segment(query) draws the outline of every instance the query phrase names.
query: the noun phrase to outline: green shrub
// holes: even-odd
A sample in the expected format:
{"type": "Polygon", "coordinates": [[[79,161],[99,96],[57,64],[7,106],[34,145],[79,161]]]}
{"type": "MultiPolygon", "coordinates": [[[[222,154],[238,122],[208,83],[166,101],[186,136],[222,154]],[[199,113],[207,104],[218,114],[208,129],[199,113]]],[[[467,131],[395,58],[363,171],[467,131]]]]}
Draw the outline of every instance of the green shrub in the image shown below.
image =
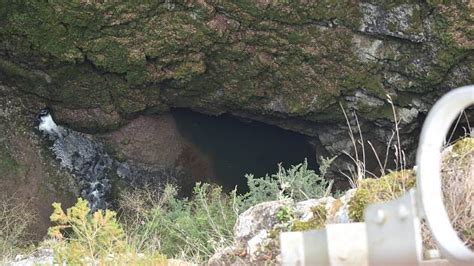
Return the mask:
{"type": "Polygon", "coordinates": [[[100,264],[109,263],[111,264],[157,262],[164,263],[164,259],[161,255],[145,256],[141,256],[131,249],[125,240],[125,235],[123,229],[116,219],[116,213],[110,210],[100,211],[91,214],[86,201],[79,198],[75,206],[68,208],[66,214],[62,209],[60,203],[53,203],[54,212],[49,219],[58,225],[49,228],[48,235],[58,240],[53,246],[55,263],[79,264],[100,264]]]}
{"type": "Polygon", "coordinates": [[[81,263],[85,258],[94,261],[105,257],[110,254],[115,254],[124,253],[126,249],[126,244],[123,230],[117,222],[115,218],[115,212],[107,210],[105,211],[100,211],[90,214],[90,210],[87,205],[87,201],[79,198],[75,206],[68,209],[66,214],[62,209],[60,203],[53,203],[54,212],[49,219],[58,225],[49,228],[48,235],[59,240],[68,239],[56,247],[55,252],[55,259],[58,263],[67,262],[72,264],[81,263]]]}
{"type": "Polygon", "coordinates": [[[294,219],[294,215],[293,210],[290,206],[284,206],[277,212],[276,216],[277,220],[281,223],[287,223],[293,220],[294,219]]]}
{"type": "MultiPolygon", "coordinates": [[[[233,239],[233,228],[237,215],[234,206],[236,198],[235,193],[225,194],[220,187],[197,183],[191,199],[178,199],[176,188],[170,185],[166,187],[161,198],[143,219],[130,228],[130,233],[135,240],[135,244],[150,249],[159,249],[161,253],[174,257],[182,257],[187,260],[199,263],[205,262],[219,248],[230,245],[233,239]]],[[[136,217],[132,213],[129,208],[129,217],[136,217]]],[[[135,204],[140,207],[143,204],[135,204]]]]}
{"type": "MultiPolygon", "coordinates": [[[[170,257],[180,257],[198,263],[203,263],[220,248],[231,245],[233,240],[233,230],[238,214],[250,207],[261,202],[286,198],[291,198],[296,201],[324,196],[328,192],[330,185],[324,178],[327,169],[332,160],[324,160],[320,170],[320,175],[309,169],[306,161],[287,170],[280,165],[276,174],[257,179],[252,175],[247,175],[249,187],[249,192],[244,195],[237,196],[235,191],[228,194],[222,192],[221,187],[197,183],[190,199],[179,199],[177,188],[168,184],[162,192],[148,188],[149,187],[122,193],[118,202],[121,210],[121,220],[125,226],[129,241],[138,250],[158,251],[170,257]]],[[[291,222],[293,214],[290,209],[280,211],[278,219],[283,222],[291,222]]]]}
{"type": "Polygon", "coordinates": [[[293,166],[286,170],[279,164],[277,173],[270,176],[268,175],[260,178],[256,178],[251,174],[246,175],[249,192],[239,197],[239,212],[243,212],[250,207],[262,202],[289,198],[298,201],[314,198],[320,198],[328,194],[330,184],[324,177],[331,163],[334,159],[323,159],[320,168],[319,176],[314,170],[308,169],[307,160],[300,164],[293,166]]]}

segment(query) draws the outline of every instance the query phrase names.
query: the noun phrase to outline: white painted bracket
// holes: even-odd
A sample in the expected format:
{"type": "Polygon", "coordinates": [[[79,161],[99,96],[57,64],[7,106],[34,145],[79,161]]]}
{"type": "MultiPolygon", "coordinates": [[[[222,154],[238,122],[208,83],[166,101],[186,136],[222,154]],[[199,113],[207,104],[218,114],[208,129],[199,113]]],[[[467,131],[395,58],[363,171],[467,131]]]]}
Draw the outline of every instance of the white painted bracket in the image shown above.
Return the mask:
{"type": "Polygon", "coordinates": [[[416,194],[414,188],[399,198],[385,203],[375,204],[369,205],[364,212],[367,234],[369,261],[369,265],[417,265],[422,259],[422,245],[420,220],[417,216],[416,205],[416,194]]]}
{"type": "Polygon", "coordinates": [[[362,265],[360,266],[368,265],[367,254],[367,250],[366,227],[364,223],[350,223],[346,224],[328,224],[325,229],[316,231],[298,232],[286,232],[280,234],[281,252],[283,265],[362,265]]]}
{"type": "Polygon", "coordinates": [[[417,190],[412,189],[400,198],[385,203],[370,205],[365,211],[365,223],[337,224],[327,225],[324,230],[304,232],[289,232],[280,234],[281,253],[283,265],[446,265],[452,263],[456,265],[474,265],[474,252],[464,245],[451,224],[443,202],[441,176],[441,152],[447,133],[456,117],[467,107],[474,104],[474,85],[454,89],[441,98],[433,107],[425,121],[422,131],[417,156],[417,190]],[[420,218],[425,218],[438,245],[441,254],[449,260],[422,260],[422,246],[420,218]]]}
{"type": "Polygon", "coordinates": [[[397,199],[384,203],[370,205],[364,212],[365,223],[327,224],[324,230],[301,232],[288,232],[280,234],[282,265],[408,265],[418,265],[422,260],[422,245],[420,221],[417,215],[416,191],[412,189],[403,196],[397,199]]]}

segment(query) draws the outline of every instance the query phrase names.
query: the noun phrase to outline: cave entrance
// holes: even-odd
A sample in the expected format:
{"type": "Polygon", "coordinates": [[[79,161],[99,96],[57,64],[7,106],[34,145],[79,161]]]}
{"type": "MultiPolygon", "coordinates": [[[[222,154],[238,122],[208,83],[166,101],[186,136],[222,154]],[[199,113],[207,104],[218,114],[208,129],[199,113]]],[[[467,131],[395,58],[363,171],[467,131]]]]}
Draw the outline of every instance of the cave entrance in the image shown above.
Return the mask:
{"type": "Polygon", "coordinates": [[[184,168],[194,168],[194,180],[190,181],[190,186],[192,181],[204,181],[218,184],[228,192],[237,186],[240,193],[248,191],[245,174],[250,173],[256,177],[260,177],[277,172],[277,163],[282,163],[285,168],[301,163],[307,158],[309,169],[317,169],[316,154],[309,144],[306,136],[274,126],[254,121],[244,121],[231,115],[210,116],[184,109],[172,109],[171,114],[175,121],[179,134],[191,144],[190,154],[182,154],[181,163],[184,168]],[[204,158],[207,163],[196,163],[200,158],[192,158],[197,155],[204,158]]]}
{"type": "MultiPolygon", "coordinates": [[[[115,157],[120,161],[126,161],[132,166],[161,169],[169,169],[165,172],[178,184],[182,196],[189,196],[196,182],[204,182],[218,184],[226,191],[231,191],[237,186],[239,193],[245,193],[248,189],[245,174],[252,174],[256,177],[260,177],[277,172],[279,162],[286,168],[303,162],[306,157],[309,169],[318,169],[316,155],[306,136],[295,132],[282,129],[278,127],[255,121],[245,121],[229,114],[217,116],[206,115],[186,109],[173,109],[169,112],[162,114],[143,114],[133,119],[127,124],[115,131],[101,135],[103,139],[115,157]]],[[[143,171],[137,181],[147,183],[147,179],[153,184],[157,171],[143,171]]],[[[157,179],[161,183],[165,177],[157,179]]]]}

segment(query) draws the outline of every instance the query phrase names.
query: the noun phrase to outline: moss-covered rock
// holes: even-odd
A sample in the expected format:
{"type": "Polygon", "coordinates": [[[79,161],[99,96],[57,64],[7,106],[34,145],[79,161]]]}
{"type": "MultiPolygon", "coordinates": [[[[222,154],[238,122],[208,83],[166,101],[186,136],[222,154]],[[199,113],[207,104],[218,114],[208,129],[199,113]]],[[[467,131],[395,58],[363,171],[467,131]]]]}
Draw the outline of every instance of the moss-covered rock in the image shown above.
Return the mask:
{"type": "Polygon", "coordinates": [[[320,229],[324,227],[326,223],[327,215],[327,211],[325,205],[318,205],[311,208],[312,214],[313,212],[313,217],[307,221],[294,220],[292,224],[291,231],[304,231],[320,229]]]}
{"type": "Polygon", "coordinates": [[[456,143],[452,146],[452,150],[455,155],[464,155],[474,150],[474,138],[468,137],[464,138],[461,138],[463,139],[456,141],[456,143]]]}
{"type": "Polygon", "coordinates": [[[349,217],[356,222],[362,222],[364,219],[364,209],[370,204],[384,202],[395,199],[403,194],[408,190],[414,186],[416,182],[415,173],[410,170],[400,170],[402,171],[393,172],[379,178],[367,178],[358,182],[358,187],[355,193],[349,202],[349,217]]]}
{"type": "MultiPolygon", "coordinates": [[[[124,119],[144,110],[162,111],[174,107],[185,107],[215,114],[228,112],[273,124],[316,137],[323,131],[338,132],[335,138],[348,140],[347,134],[339,129],[346,123],[339,106],[359,112],[361,127],[367,137],[378,140],[375,146],[384,145],[387,123],[391,118],[391,107],[386,103],[371,105],[366,102],[367,97],[383,101],[389,93],[396,107],[414,109],[421,115],[445,90],[474,81],[474,58],[470,39],[473,7],[460,2],[421,1],[325,1],[228,1],[220,2],[196,1],[180,2],[158,1],[142,4],[76,1],[57,2],[39,1],[8,1],[0,10],[0,78],[27,93],[36,95],[54,109],[69,109],[89,116],[70,115],[62,121],[74,127],[96,131],[116,128],[124,119]]],[[[418,127],[412,126],[401,132],[411,144],[418,127]]],[[[320,149],[334,151],[333,142],[319,137],[320,149]]],[[[415,116],[411,124],[418,123],[415,116]]]]}
{"type": "MultiPolygon", "coordinates": [[[[470,30],[453,27],[455,23],[465,25],[470,13],[457,4],[430,3],[429,8],[414,1],[375,1],[365,4],[349,1],[326,1],[297,3],[287,2],[263,2],[245,1],[237,3],[221,3],[218,7],[223,13],[215,13],[216,6],[202,2],[185,4],[153,3],[132,5],[127,3],[49,2],[26,1],[2,6],[0,13],[4,14],[0,36],[5,51],[17,55],[5,59],[4,65],[10,63],[24,67],[24,76],[39,68],[51,77],[52,84],[41,89],[51,93],[39,93],[44,97],[54,97],[60,92],[64,93],[52,100],[68,105],[72,103],[89,108],[89,102],[99,94],[113,94],[123,86],[143,88],[136,91],[143,95],[143,89],[151,84],[166,82],[167,86],[178,90],[169,91],[179,97],[193,97],[193,105],[203,108],[211,101],[218,101],[222,109],[244,108],[248,111],[262,113],[282,112],[292,116],[302,116],[316,121],[320,112],[337,103],[341,95],[351,95],[355,89],[362,88],[379,97],[383,97],[387,91],[387,72],[400,73],[412,81],[406,89],[417,91],[426,90],[426,86],[442,82],[445,74],[458,62],[465,57],[470,45],[465,42],[459,42],[461,34],[470,30]],[[432,23],[434,30],[430,33],[432,43],[417,45],[384,38],[399,32],[410,34],[425,34],[426,23],[432,23]],[[374,36],[369,50],[354,49],[354,40],[361,38],[356,29],[374,36]],[[99,77],[106,73],[121,77],[112,84],[99,77]],[[88,86],[87,94],[78,94],[74,102],[66,96],[88,86]],[[272,100],[281,96],[283,109],[272,108],[272,100]],[[446,10],[459,14],[459,18],[453,19],[446,10]],[[64,71],[65,64],[80,71],[64,71]],[[76,84],[66,84],[63,80],[76,80],[76,84]],[[95,84],[81,85],[97,79],[95,84]],[[436,52],[429,51],[434,44],[436,52]]],[[[105,103],[120,105],[120,99],[99,97],[95,104],[105,103]]],[[[124,113],[135,112],[136,108],[123,108],[124,113]]],[[[376,110],[370,119],[378,118],[376,110]]],[[[136,96],[135,102],[145,102],[136,96]]],[[[12,74],[5,66],[2,71],[12,74]]]]}

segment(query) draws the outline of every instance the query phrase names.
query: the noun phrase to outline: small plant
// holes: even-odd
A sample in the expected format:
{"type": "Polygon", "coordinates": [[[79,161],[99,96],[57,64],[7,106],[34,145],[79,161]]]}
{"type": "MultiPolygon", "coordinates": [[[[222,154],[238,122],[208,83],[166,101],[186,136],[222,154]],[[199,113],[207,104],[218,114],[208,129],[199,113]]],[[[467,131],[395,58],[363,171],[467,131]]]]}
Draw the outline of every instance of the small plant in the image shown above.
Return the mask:
{"type": "Polygon", "coordinates": [[[127,243],[124,231],[116,219],[116,213],[110,210],[100,211],[91,214],[86,201],[79,198],[75,206],[68,208],[66,214],[62,209],[60,203],[53,203],[54,211],[50,218],[52,222],[58,224],[48,229],[48,235],[59,241],[52,245],[54,252],[54,259],[56,263],[63,264],[65,263],[70,264],[125,264],[164,264],[166,261],[162,255],[156,253],[152,254],[140,254],[127,243]]]}
{"type": "Polygon", "coordinates": [[[450,152],[446,153],[443,159],[442,170],[442,189],[444,201],[448,215],[455,230],[468,247],[474,249],[474,205],[472,204],[474,196],[474,175],[473,171],[474,159],[474,138],[467,137],[457,141],[452,147],[450,152]]]}
{"type": "Polygon", "coordinates": [[[289,206],[283,206],[277,213],[276,217],[279,222],[281,223],[285,223],[289,222],[294,219],[294,216],[292,208],[289,206]]]}
{"type": "MultiPolygon", "coordinates": [[[[204,263],[216,250],[230,245],[233,239],[233,229],[237,216],[234,206],[236,201],[235,191],[228,194],[223,193],[221,187],[197,183],[191,199],[178,199],[177,190],[173,185],[167,185],[159,201],[155,202],[153,207],[146,211],[147,215],[137,220],[135,214],[123,219],[133,219],[128,225],[133,224],[131,238],[135,240],[134,244],[143,248],[158,250],[169,257],[178,257],[198,263],[204,263]],[[137,225],[134,221],[140,221],[137,225]]],[[[139,203],[133,206],[144,206],[139,203]]],[[[123,196],[130,197],[130,193],[123,196]]]]}
{"type": "Polygon", "coordinates": [[[283,168],[281,164],[278,165],[278,172],[270,176],[266,175],[265,177],[257,178],[250,174],[246,175],[247,181],[249,188],[249,192],[239,197],[239,212],[243,212],[250,207],[262,202],[289,198],[298,201],[313,198],[318,198],[326,196],[330,193],[331,183],[324,178],[328,168],[335,158],[329,159],[322,158],[322,162],[320,168],[319,176],[314,170],[308,169],[307,160],[300,164],[293,166],[288,169],[283,168]]]}
{"type": "Polygon", "coordinates": [[[48,235],[59,240],[65,240],[55,250],[55,259],[58,263],[67,262],[72,264],[79,263],[84,263],[84,260],[96,261],[104,258],[110,254],[116,254],[125,253],[126,247],[125,236],[123,230],[116,220],[116,213],[110,210],[100,211],[90,214],[90,210],[87,205],[87,201],[79,198],[75,206],[68,209],[66,214],[62,209],[60,203],[53,203],[54,212],[49,219],[58,225],[49,228],[48,235]]]}
{"type": "MultiPolygon", "coordinates": [[[[349,175],[341,171],[339,172],[349,180],[351,186],[354,188],[358,187],[358,183],[365,178],[369,176],[376,178],[379,176],[366,169],[366,152],[365,141],[357,115],[354,111],[353,115],[356,127],[357,128],[353,129],[350,122],[347,114],[342,105],[340,105],[347,124],[354,154],[353,156],[346,151],[342,152],[349,157],[354,163],[354,167],[349,168],[349,175]],[[358,137],[354,136],[357,132],[358,137]]],[[[371,142],[367,140],[367,143],[370,147],[378,164],[378,168],[382,176],[386,175],[387,171],[387,166],[390,150],[393,149],[394,153],[394,157],[395,171],[401,171],[405,169],[407,165],[405,153],[401,146],[400,131],[400,126],[401,120],[397,113],[396,109],[391,96],[387,93],[387,101],[390,105],[394,122],[394,127],[391,135],[387,142],[386,151],[382,159],[371,142]]]]}

